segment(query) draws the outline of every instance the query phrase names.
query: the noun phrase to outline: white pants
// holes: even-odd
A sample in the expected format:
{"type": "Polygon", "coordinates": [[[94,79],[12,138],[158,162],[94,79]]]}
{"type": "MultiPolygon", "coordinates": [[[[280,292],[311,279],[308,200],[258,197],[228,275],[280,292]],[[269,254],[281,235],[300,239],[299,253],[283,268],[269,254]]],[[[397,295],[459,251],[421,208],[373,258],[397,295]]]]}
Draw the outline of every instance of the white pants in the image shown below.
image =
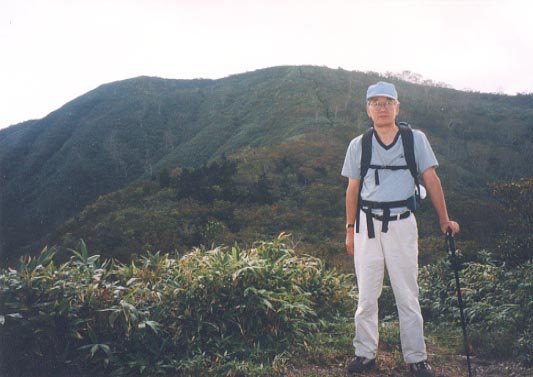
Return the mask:
{"type": "Polygon", "coordinates": [[[359,296],[357,309],[354,317],[356,330],[356,334],[353,342],[356,355],[371,359],[375,358],[377,354],[379,337],[378,330],[378,300],[382,291],[385,266],[389,276],[399,314],[401,343],[404,360],[408,363],[416,363],[427,359],[426,347],[423,332],[423,320],[418,299],[419,290],[417,281],[418,275],[418,233],[415,215],[411,214],[408,218],[389,222],[389,228],[387,233],[382,233],[382,222],[373,218],[376,238],[368,239],[366,223],[366,214],[361,212],[359,233],[355,233],[354,258],[359,296]]]}

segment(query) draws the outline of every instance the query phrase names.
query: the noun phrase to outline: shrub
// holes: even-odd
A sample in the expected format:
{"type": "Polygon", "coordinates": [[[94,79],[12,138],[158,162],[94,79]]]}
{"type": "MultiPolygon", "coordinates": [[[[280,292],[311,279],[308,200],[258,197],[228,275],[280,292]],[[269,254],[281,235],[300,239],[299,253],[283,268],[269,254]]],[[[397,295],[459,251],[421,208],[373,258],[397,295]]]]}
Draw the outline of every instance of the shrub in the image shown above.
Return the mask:
{"type": "MultiPolygon", "coordinates": [[[[477,353],[492,357],[507,357],[516,355],[518,359],[529,365],[533,363],[530,338],[533,321],[533,265],[530,261],[510,270],[503,265],[497,265],[489,252],[482,251],[478,254],[477,261],[463,262],[460,268],[460,279],[463,299],[465,304],[465,314],[470,335],[471,346],[477,353]]],[[[458,327],[459,311],[453,270],[448,259],[443,259],[436,263],[425,267],[420,272],[421,305],[428,320],[433,322],[448,323],[456,322],[458,327]]]]}
{"type": "Polygon", "coordinates": [[[40,372],[52,374],[67,367],[80,375],[114,374],[121,375],[178,373],[182,375],[198,375],[224,372],[230,375],[248,368],[258,374],[282,370],[290,351],[304,345],[304,336],[320,331],[324,322],[346,309],[348,295],[352,288],[352,277],[326,270],[317,258],[300,256],[285,246],[282,237],[274,241],[258,243],[254,248],[243,250],[237,247],[208,250],[196,249],[180,258],[149,253],[127,265],[109,261],[100,261],[99,255],[90,256],[83,242],[70,260],[58,266],[53,263],[54,249],[45,250],[38,259],[24,258],[17,269],[0,271],[0,333],[3,351],[2,373],[9,375],[20,373],[29,375],[39,367],[40,372]]]}

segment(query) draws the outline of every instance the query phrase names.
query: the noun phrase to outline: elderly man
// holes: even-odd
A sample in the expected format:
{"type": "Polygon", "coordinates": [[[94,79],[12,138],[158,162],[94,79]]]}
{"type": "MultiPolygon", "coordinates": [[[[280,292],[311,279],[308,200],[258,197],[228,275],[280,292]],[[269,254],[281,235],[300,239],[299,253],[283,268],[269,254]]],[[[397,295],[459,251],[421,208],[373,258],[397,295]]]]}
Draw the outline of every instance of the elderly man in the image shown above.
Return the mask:
{"type": "Polygon", "coordinates": [[[425,134],[418,130],[412,130],[408,125],[395,123],[400,109],[397,92],[393,83],[379,82],[368,87],[366,110],[373,124],[372,129],[350,142],[341,174],[349,179],[346,194],[346,250],[349,255],[353,255],[359,295],[358,306],[354,317],[356,330],[354,341],[355,358],[348,363],[348,372],[359,373],[374,368],[378,347],[378,299],[382,290],[385,266],[389,275],[399,315],[401,340],[403,357],[415,376],[434,376],[428,363],[423,331],[423,322],[418,297],[418,232],[414,212],[419,204],[420,195],[426,190],[417,182],[420,174],[436,210],[443,234],[450,228],[453,234],[459,232],[459,224],[449,219],[441,183],[436,173],[438,163],[425,134]]]}

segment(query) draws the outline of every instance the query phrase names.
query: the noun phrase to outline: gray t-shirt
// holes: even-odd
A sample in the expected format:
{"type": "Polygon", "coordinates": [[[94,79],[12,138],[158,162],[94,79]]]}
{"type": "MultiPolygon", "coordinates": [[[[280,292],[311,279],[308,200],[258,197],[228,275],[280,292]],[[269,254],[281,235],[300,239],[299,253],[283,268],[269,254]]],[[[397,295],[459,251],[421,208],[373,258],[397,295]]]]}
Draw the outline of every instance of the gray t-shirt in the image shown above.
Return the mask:
{"type": "MultiPolygon", "coordinates": [[[[415,182],[408,169],[393,170],[385,169],[380,169],[378,173],[380,185],[376,185],[375,178],[375,169],[370,168],[363,182],[361,196],[363,200],[386,202],[404,200],[414,195],[415,189],[415,182]]],[[[394,141],[390,146],[384,146],[374,133],[372,140],[372,155],[371,164],[381,166],[406,165],[401,137],[399,131],[394,141]]],[[[414,142],[414,153],[419,175],[428,168],[438,166],[438,162],[427,138],[421,130],[413,130],[414,142]]],[[[347,151],[341,174],[349,178],[360,179],[360,166],[362,150],[362,134],[351,141],[347,151]]],[[[403,212],[408,208],[394,208],[390,210],[392,214],[403,212]]]]}

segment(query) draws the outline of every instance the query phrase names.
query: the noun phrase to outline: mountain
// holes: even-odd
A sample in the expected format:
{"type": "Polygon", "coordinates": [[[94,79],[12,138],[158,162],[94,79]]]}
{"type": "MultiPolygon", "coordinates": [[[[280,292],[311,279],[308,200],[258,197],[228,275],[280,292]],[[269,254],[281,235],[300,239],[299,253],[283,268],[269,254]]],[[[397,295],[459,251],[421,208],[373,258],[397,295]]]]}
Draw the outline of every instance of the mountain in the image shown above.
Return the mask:
{"type": "MultiPolygon", "coordinates": [[[[270,181],[268,205],[279,205],[288,196],[305,206],[303,198],[311,188],[319,196],[321,188],[338,196],[334,214],[314,203],[313,215],[327,218],[329,227],[342,217],[343,180],[338,177],[347,143],[369,125],[364,108],[364,98],[367,86],[383,78],[373,73],[352,72],[311,66],[288,66],[270,68],[214,80],[172,80],[148,77],[141,77],[103,85],[72,101],[40,120],[25,122],[0,131],[0,228],[2,260],[12,260],[22,253],[33,253],[51,241],[61,238],[61,228],[83,237],[78,231],[88,224],[73,226],[83,213],[116,195],[123,196],[145,185],[153,209],[158,207],[157,198],[168,186],[160,179],[167,174],[171,190],[183,189],[183,169],[192,177],[208,168],[209,164],[227,157],[236,164],[234,180],[235,185],[245,182],[245,199],[239,198],[239,192],[223,197],[225,202],[233,203],[232,214],[251,211],[258,202],[249,192],[270,181]],[[281,190],[281,181],[295,178],[295,193],[288,186],[281,190]],[[313,169],[318,178],[308,183],[303,169],[313,169]],[[276,164],[263,160],[248,164],[259,154],[265,159],[280,156],[276,164]],[[306,155],[313,155],[313,167],[306,161],[306,155]],[[159,179],[159,187],[146,186],[159,179]]],[[[413,83],[390,77],[400,92],[401,118],[427,133],[441,164],[439,171],[449,197],[461,203],[461,209],[451,201],[450,206],[466,217],[475,235],[483,234],[481,229],[496,229],[501,226],[498,204],[490,201],[487,182],[533,176],[531,164],[523,163],[532,159],[531,143],[533,135],[533,95],[510,96],[463,92],[451,89],[413,83]]],[[[210,219],[209,209],[213,202],[197,199],[207,214],[202,218],[204,231],[210,219]]],[[[234,224],[231,234],[237,235],[244,229],[234,224]]],[[[185,199],[175,190],[171,202],[185,199]]],[[[278,230],[275,223],[263,225],[273,232],[278,230]]],[[[297,222],[296,218],[283,224],[289,228],[297,222]]]]}

